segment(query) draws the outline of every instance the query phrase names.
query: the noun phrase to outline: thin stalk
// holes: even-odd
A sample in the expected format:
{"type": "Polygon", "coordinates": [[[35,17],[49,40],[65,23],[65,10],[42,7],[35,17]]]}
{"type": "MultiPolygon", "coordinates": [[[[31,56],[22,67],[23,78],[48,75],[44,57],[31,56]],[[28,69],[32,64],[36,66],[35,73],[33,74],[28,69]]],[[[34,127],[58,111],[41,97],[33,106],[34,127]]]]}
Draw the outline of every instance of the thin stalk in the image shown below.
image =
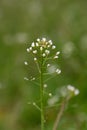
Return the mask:
{"type": "Polygon", "coordinates": [[[59,113],[57,115],[53,128],[53,130],[57,130],[57,129],[59,125],[60,120],[63,114],[65,107],[66,104],[68,100],[66,99],[64,100],[63,101],[60,108],[59,113]]]}
{"type": "Polygon", "coordinates": [[[40,71],[40,93],[41,105],[41,130],[44,130],[44,110],[43,97],[43,57],[42,59],[40,71]]]}

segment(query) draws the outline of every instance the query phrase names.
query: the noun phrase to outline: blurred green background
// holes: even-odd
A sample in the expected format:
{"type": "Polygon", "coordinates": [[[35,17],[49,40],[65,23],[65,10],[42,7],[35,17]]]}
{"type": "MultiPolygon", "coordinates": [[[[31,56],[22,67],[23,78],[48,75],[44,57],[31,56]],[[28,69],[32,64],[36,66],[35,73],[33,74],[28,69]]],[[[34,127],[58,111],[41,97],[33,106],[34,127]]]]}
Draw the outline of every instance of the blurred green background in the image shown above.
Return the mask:
{"type": "MultiPolygon", "coordinates": [[[[49,86],[47,90],[54,93],[55,89],[68,84],[72,84],[80,90],[80,94],[72,99],[69,104],[60,123],[59,130],[87,130],[87,1],[85,0],[26,0],[0,0],[0,130],[40,130],[40,112],[33,106],[28,104],[29,101],[35,101],[39,96],[39,88],[35,86],[24,80],[26,73],[31,73],[24,67],[24,62],[28,57],[26,51],[27,43],[31,43],[34,40],[39,37],[45,37],[52,40],[55,45],[56,43],[57,49],[61,51],[60,57],[58,63],[62,71],[61,75],[54,79],[48,82],[49,86]]],[[[55,118],[57,113],[57,109],[47,109],[47,115],[46,130],[51,130],[52,128],[53,122],[55,118]]]]}

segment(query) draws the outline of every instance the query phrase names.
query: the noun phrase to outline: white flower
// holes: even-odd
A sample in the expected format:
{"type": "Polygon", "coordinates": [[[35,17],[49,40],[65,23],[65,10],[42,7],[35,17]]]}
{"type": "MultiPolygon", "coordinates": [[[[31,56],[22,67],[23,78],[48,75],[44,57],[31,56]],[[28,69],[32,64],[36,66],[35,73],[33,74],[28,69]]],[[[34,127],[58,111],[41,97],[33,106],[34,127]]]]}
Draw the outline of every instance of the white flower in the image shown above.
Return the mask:
{"type": "Polygon", "coordinates": [[[51,64],[47,64],[47,67],[51,66],[49,65],[51,64]]]}
{"type": "Polygon", "coordinates": [[[46,42],[46,38],[42,38],[42,41],[45,42],[46,42]]]}
{"type": "Polygon", "coordinates": [[[67,89],[71,91],[75,91],[75,87],[70,85],[69,86],[68,84],[67,89]]]}
{"type": "Polygon", "coordinates": [[[79,94],[79,90],[74,87],[75,86],[68,85],[67,88],[68,90],[74,93],[74,95],[78,95],[79,94]]]}
{"type": "Polygon", "coordinates": [[[53,44],[51,40],[48,41],[51,46],[53,44]]]}
{"type": "Polygon", "coordinates": [[[57,59],[58,58],[57,54],[55,57],[54,55],[54,59],[57,59]]]}
{"type": "Polygon", "coordinates": [[[24,77],[24,80],[30,80],[26,77],[24,77]]]}
{"type": "Polygon", "coordinates": [[[77,95],[79,94],[79,90],[77,89],[76,88],[74,94],[77,95]]]}
{"type": "MultiPolygon", "coordinates": [[[[51,57],[49,54],[51,53],[51,50],[56,48],[55,44],[54,46],[51,40],[47,41],[47,39],[45,38],[39,39],[39,38],[35,41],[37,42],[32,42],[30,47],[28,49],[27,47],[27,52],[32,52],[30,53],[37,54],[37,53],[41,56],[39,57],[45,57],[43,59],[44,61],[46,57],[46,62],[45,62],[46,64],[48,59],[49,60],[53,58],[56,59],[58,58],[58,54],[61,52],[57,51],[55,55],[51,57]]],[[[50,74],[55,73],[57,66],[55,69],[55,66],[50,66],[48,63],[47,68],[48,66],[47,70],[48,68],[48,72],[52,73],[50,74]]],[[[37,55],[34,57],[34,61],[37,61],[38,57],[37,59],[37,55]]],[[[59,73],[60,73],[60,71],[56,72],[59,73]]]]}
{"type": "Polygon", "coordinates": [[[56,69],[56,73],[59,74],[61,73],[61,70],[60,69],[56,69]]]}
{"type": "Polygon", "coordinates": [[[48,48],[52,46],[50,45],[47,46],[48,48]]]}
{"type": "Polygon", "coordinates": [[[37,41],[36,44],[37,48],[39,45],[37,41]]]}
{"type": "Polygon", "coordinates": [[[47,84],[44,84],[43,87],[46,88],[47,88],[47,84]]]}
{"type": "Polygon", "coordinates": [[[28,65],[28,62],[26,61],[23,63],[26,65],[28,65]]]}
{"type": "Polygon", "coordinates": [[[53,45],[52,48],[53,49],[55,49],[57,47],[53,45]]]}
{"type": "Polygon", "coordinates": [[[35,56],[34,61],[37,61],[37,58],[35,56]]]}
{"type": "Polygon", "coordinates": [[[44,57],[47,55],[44,53],[41,55],[44,57]]]}
{"type": "Polygon", "coordinates": [[[30,52],[30,49],[29,48],[25,49],[28,51],[26,52],[30,52]]]}
{"type": "Polygon", "coordinates": [[[40,48],[40,51],[44,50],[43,49],[42,45],[40,48]]]}
{"type": "Polygon", "coordinates": [[[49,93],[50,98],[52,95],[52,93],[49,93]]]}
{"type": "Polygon", "coordinates": [[[45,52],[47,55],[51,52],[49,50],[45,50],[45,52]]]}
{"type": "Polygon", "coordinates": [[[35,47],[35,43],[34,42],[30,45],[33,47],[35,47]]]}
{"type": "Polygon", "coordinates": [[[40,39],[38,37],[37,42],[40,42],[40,39]]]}
{"type": "Polygon", "coordinates": [[[36,54],[37,52],[37,50],[34,50],[33,53],[36,54]]]}
{"type": "Polygon", "coordinates": [[[57,53],[56,51],[56,55],[59,55],[60,54],[59,50],[57,53]]]}
{"type": "Polygon", "coordinates": [[[32,50],[32,47],[28,48],[31,50],[32,50]]]}

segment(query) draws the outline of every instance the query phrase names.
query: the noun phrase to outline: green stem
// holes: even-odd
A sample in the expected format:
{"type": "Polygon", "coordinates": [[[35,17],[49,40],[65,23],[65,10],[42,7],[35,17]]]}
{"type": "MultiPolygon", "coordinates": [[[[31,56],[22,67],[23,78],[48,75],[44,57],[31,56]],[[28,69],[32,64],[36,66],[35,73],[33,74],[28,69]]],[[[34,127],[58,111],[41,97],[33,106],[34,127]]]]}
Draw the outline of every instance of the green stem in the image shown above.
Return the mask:
{"type": "Polygon", "coordinates": [[[41,66],[40,70],[41,68],[40,75],[40,93],[41,105],[41,130],[44,130],[44,110],[43,97],[43,60],[42,58],[41,66]]]}

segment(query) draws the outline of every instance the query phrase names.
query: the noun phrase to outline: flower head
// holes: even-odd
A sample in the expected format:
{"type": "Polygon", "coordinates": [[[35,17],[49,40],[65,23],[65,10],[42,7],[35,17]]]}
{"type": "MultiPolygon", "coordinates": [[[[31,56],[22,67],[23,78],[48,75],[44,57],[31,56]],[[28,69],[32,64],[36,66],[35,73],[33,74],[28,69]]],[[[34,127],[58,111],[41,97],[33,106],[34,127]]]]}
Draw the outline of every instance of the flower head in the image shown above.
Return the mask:
{"type": "MultiPolygon", "coordinates": [[[[46,55],[46,57],[50,55],[50,52],[54,50],[55,48],[56,50],[56,47],[51,40],[46,41],[48,40],[45,38],[39,39],[39,38],[35,41],[37,42],[32,42],[29,48],[27,48],[27,52],[30,52],[34,54],[38,54],[40,56],[45,57],[46,55]]],[[[56,55],[53,56],[53,59],[57,59],[60,52],[58,51],[57,50],[56,55]]]]}
{"type": "Polygon", "coordinates": [[[74,87],[75,86],[68,85],[67,88],[70,93],[75,95],[75,96],[79,94],[79,90],[74,87]]]}
{"type": "MultiPolygon", "coordinates": [[[[55,53],[56,47],[53,43],[52,40],[48,40],[45,38],[39,39],[39,38],[35,41],[37,42],[32,42],[28,48],[27,47],[27,52],[32,54],[33,55],[33,59],[36,63],[40,73],[40,69],[39,69],[41,65],[41,61],[43,61],[43,65],[47,67],[46,71],[48,68],[50,70],[51,68],[51,73],[56,72],[54,73],[59,74],[62,72],[60,70],[52,66],[49,62],[49,61],[53,62],[51,61],[54,60],[54,63],[59,57],[59,53],[61,52],[57,51],[55,53]]],[[[26,62],[25,64],[27,65],[26,62]]]]}

